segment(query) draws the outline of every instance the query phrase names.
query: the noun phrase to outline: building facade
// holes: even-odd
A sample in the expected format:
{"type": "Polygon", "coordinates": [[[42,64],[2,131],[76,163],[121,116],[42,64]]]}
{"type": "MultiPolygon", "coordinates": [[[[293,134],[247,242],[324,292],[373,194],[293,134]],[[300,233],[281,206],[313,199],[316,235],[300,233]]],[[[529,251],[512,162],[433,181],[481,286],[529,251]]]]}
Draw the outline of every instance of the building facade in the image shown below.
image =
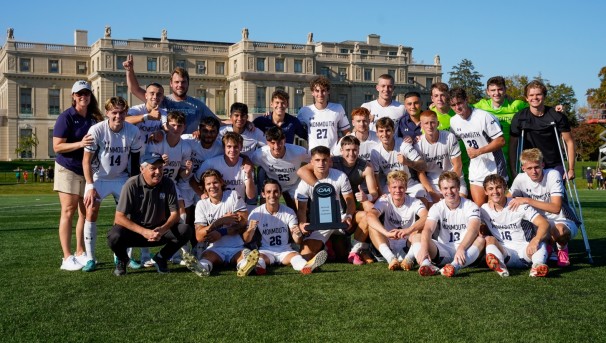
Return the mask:
{"type": "Polygon", "coordinates": [[[326,75],[332,82],[331,101],[342,104],[347,112],[376,97],[376,80],[382,74],[391,74],[396,80],[396,100],[403,101],[403,94],[413,90],[421,93],[425,104],[430,102],[429,85],[441,80],[442,74],[438,56],[432,65],[415,64],[411,47],[383,44],[378,35],[370,34],[365,41],[315,42],[310,32],[305,44],[250,41],[247,28],[243,30],[241,40],[235,43],[176,40],[168,38],[165,30],[159,38],[150,38],[121,40],[112,38],[109,26],[104,37],[89,45],[87,31],[75,30],[74,45],[22,42],[14,40],[12,28],[7,33],[7,41],[0,51],[0,160],[23,158],[47,159],[55,156],[52,147],[52,130],[57,116],[71,105],[71,87],[76,80],[85,79],[90,82],[101,107],[106,99],[112,96],[122,96],[134,105],[142,102],[129,94],[122,64],[129,54],[133,55],[136,75],[141,86],[155,81],[163,85],[168,94],[170,73],[177,66],[188,70],[190,76],[189,95],[202,100],[219,116],[227,115],[230,104],[237,101],[247,103],[252,113],[265,113],[268,109],[271,93],[277,89],[282,89],[290,94],[289,113],[296,114],[299,108],[313,102],[308,83],[317,75],[326,75]],[[27,146],[28,138],[37,138],[37,145],[16,153],[18,147],[27,146]]]}

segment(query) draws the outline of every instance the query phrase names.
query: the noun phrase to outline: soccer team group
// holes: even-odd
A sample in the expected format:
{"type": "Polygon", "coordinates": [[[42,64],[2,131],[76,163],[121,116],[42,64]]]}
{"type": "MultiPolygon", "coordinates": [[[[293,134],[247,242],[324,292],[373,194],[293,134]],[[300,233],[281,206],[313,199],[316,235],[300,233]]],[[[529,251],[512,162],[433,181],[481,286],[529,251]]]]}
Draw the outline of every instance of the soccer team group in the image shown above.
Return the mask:
{"type": "Polygon", "coordinates": [[[330,81],[320,75],[309,84],[315,103],[301,108],[296,117],[287,113],[289,94],[279,89],[271,95],[270,112],[249,122],[248,105],[236,102],[231,106],[229,121],[223,123],[200,101],[187,95],[189,76],[186,70],[176,67],[170,78],[171,95],[165,97],[163,87],[156,82],[140,88],[130,55],[124,65],[130,92],[145,103],[130,108],[121,96],[106,100],[103,119],[89,83],[78,80],[72,90],[73,106],[60,115],[54,128],[54,148],[57,153],[55,187],[62,205],[59,234],[64,257],[60,269],[92,271],[96,269],[97,217],[102,200],[112,194],[117,202],[114,224],[107,235],[109,246],[115,254],[115,275],[126,275],[127,268],[156,267],[161,274],[169,271],[168,263],[181,263],[200,276],[208,276],[215,267],[236,266],[238,276],[265,274],[269,265],[291,265],[293,269],[307,275],[334,256],[359,266],[384,260],[391,271],[417,269],[421,276],[441,274],[450,278],[483,257],[488,267],[502,276],[509,276],[508,268],[530,268],[530,277],[546,277],[550,258],[561,267],[569,266],[568,241],[576,236],[578,221],[567,205],[563,179],[574,178],[574,143],[566,115],[544,104],[547,89],[542,83],[533,80],[525,88],[526,102],[508,98],[503,77],[489,78],[486,89],[488,98],[469,105],[465,91],[439,82],[431,86],[432,105],[421,111],[421,96],[415,92],[405,93],[404,105],[394,100],[394,78],[386,74],[377,78],[377,98],[351,111],[351,124],[342,106],[329,101],[330,81]],[[335,188],[344,230],[309,230],[309,210],[312,206],[314,186],[327,182],[335,188]],[[78,212],[75,254],[71,251],[72,218],[78,212]],[[560,137],[568,155],[566,160],[560,153],[560,137]],[[133,259],[133,248],[141,248],[139,261],[133,259]],[[148,247],[163,246],[153,257],[148,247]],[[294,144],[306,140],[308,148],[294,144]]]}

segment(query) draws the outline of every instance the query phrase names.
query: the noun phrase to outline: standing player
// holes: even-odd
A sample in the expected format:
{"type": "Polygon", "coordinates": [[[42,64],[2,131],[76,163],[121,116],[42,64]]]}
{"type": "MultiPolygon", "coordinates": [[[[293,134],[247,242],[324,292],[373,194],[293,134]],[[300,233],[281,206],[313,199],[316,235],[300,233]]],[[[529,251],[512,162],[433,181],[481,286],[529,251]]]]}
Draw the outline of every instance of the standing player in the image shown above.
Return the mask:
{"type": "Polygon", "coordinates": [[[439,124],[438,129],[441,130],[449,130],[450,126],[450,119],[456,114],[450,106],[449,88],[447,84],[441,82],[437,82],[431,85],[431,95],[432,103],[429,107],[429,110],[434,111],[437,116],[439,124]]]}
{"type": "MultiPolygon", "coordinates": [[[[96,269],[96,258],[95,254],[97,234],[96,222],[101,201],[111,194],[117,203],[120,196],[121,189],[129,176],[127,169],[130,158],[131,175],[136,175],[139,167],[139,156],[142,145],[138,128],[131,124],[125,122],[128,105],[122,97],[112,97],[106,101],[105,105],[107,120],[96,124],[90,128],[89,133],[93,138],[93,143],[85,148],[82,165],[86,182],[84,197],[84,204],[86,208],[86,220],[84,226],[84,239],[88,260],[82,269],[86,273],[96,269]]],[[[136,266],[133,262],[130,266],[136,266]]]]}
{"type": "Polygon", "coordinates": [[[253,210],[248,218],[249,222],[248,228],[243,234],[244,241],[249,243],[257,230],[261,235],[261,247],[259,251],[260,255],[256,268],[256,274],[261,275],[266,273],[266,266],[276,263],[283,265],[292,265],[293,269],[304,274],[309,274],[326,261],[327,255],[325,249],[318,252],[310,261],[306,261],[299,253],[293,250],[289,242],[291,235],[295,244],[301,244],[303,236],[298,226],[298,221],[294,211],[290,208],[279,203],[282,190],[279,182],[274,179],[268,178],[264,183],[262,194],[266,202],[253,210]]]}
{"type": "Polygon", "coordinates": [[[314,100],[314,104],[306,106],[300,109],[297,117],[307,128],[309,138],[308,147],[309,151],[318,146],[332,147],[338,142],[338,133],[340,132],[344,135],[348,134],[350,130],[350,124],[343,108],[340,104],[332,103],[328,102],[330,89],[330,82],[325,76],[320,76],[311,81],[310,86],[314,100]]]}
{"type": "Polygon", "coordinates": [[[545,263],[547,258],[547,251],[544,241],[548,240],[549,222],[530,205],[510,207],[509,203],[513,200],[506,197],[506,182],[504,178],[495,174],[486,177],[484,181],[484,188],[488,198],[488,203],[482,205],[480,212],[482,221],[488,228],[491,235],[486,237],[486,262],[490,269],[494,270],[501,276],[510,276],[507,267],[524,268],[531,266],[530,277],[545,277],[548,272],[548,267],[545,263]],[[537,228],[536,234],[533,233],[533,227],[529,225],[531,221],[537,228]]]}
{"type": "MultiPolygon", "coordinates": [[[[349,135],[357,138],[360,142],[359,153],[360,158],[366,161],[370,161],[371,150],[379,150],[380,142],[375,131],[370,131],[369,129],[370,117],[371,115],[368,109],[360,107],[353,110],[351,114],[353,130],[349,135]]],[[[337,156],[341,155],[341,142],[344,137],[332,148],[331,152],[333,156],[337,156]]]]}
{"type": "Polygon", "coordinates": [[[419,93],[414,91],[412,92],[408,92],[404,95],[405,99],[404,104],[406,110],[406,114],[402,118],[399,123],[400,124],[395,125],[397,132],[396,131],[398,137],[402,137],[405,141],[412,144],[422,134],[420,124],[420,120],[419,116],[421,112],[421,97],[419,93]]]}
{"type": "Polygon", "coordinates": [[[503,176],[507,181],[507,172],[505,164],[505,159],[501,149],[505,143],[502,131],[497,119],[488,112],[470,107],[467,102],[467,95],[464,89],[460,88],[455,88],[450,91],[450,99],[451,105],[456,114],[450,121],[451,131],[457,138],[465,143],[467,153],[470,158],[469,172],[470,192],[473,201],[479,206],[486,202],[486,195],[483,189],[483,181],[486,176],[492,174],[497,174],[503,176]]]}
{"type": "Polygon", "coordinates": [[[230,119],[233,125],[228,125],[221,128],[220,132],[220,136],[222,136],[227,132],[235,132],[241,135],[243,139],[243,146],[240,153],[247,156],[250,158],[256,149],[262,146],[266,145],[265,138],[262,131],[251,125],[250,130],[248,127],[248,107],[246,104],[235,102],[230,106],[230,119]]]}
{"type": "Polygon", "coordinates": [[[295,135],[306,141],[308,140],[308,135],[307,131],[296,116],[286,113],[289,105],[289,97],[288,93],[280,89],[272,92],[270,107],[274,110],[267,115],[259,116],[253,120],[253,124],[265,134],[269,128],[278,127],[282,129],[286,138],[286,143],[291,144],[295,144],[295,135]]]}
{"type": "Polygon", "coordinates": [[[159,83],[152,83],[147,86],[145,93],[145,103],[129,108],[128,115],[126,121],[137,126],[139,128],[141,135],[141,140],[145,147],[149,142],[155,133],[163,129],[163,125],[166,124],[167,118],[167,113],[165,109],[159,107],[164,98],[164,89],[159,83]]]}
{"type": "Polygon", "coordinates": [[[370,130],[375,131],[376,122],[383,117],[388,117],[393,120],[396,126],[404,114],[405,110],[403,105],[397,101],[393,100],[394,88],[394,78],[388,74],[384,74],[379,77],[376,87],[378,94],[377,99],[369,102],[364,103],[361,107],[368,109],[370,113],[370,130]]]}
{"type": "MultiPolygon", "coordinates": [[[[510,191],[514,198],[509,204],[514,209],[519,205],[529,204],[546,217],[549,222],[551,239],[555,242],[558,250],[557,254],[558,266],[564,267],[569,265],[568,242],[576,236],[578,230],[572,210],[567,203],[561,174],[555,169],[544,169],[543,154],[538,148],[524,150],[520,157],[523,172],[514,179],[510,191]]],[[[547,249],[551,254],[551,245],[547,249]]]]}
{"type": "Polygon", "coordinates": [[[455,172],[447,171],[442,174],[439,180],[440,190],[444,198],[430,208],[421,236],[420,242],[414,242],[411,248],[420,266],[419,271],[420,276],[431,276],[439,272],[443,275],[449,277],[455,276],[461,268],[468,266],[476,260],[484,247],[485,240],[479,236],[480,222],[479,207],[470,200],[460,197],[460,178],[455,172]],[[431,238],[437,228],[437,239],[431,238]],[[444,267],[439,269],[436,265],[444,267]]]}

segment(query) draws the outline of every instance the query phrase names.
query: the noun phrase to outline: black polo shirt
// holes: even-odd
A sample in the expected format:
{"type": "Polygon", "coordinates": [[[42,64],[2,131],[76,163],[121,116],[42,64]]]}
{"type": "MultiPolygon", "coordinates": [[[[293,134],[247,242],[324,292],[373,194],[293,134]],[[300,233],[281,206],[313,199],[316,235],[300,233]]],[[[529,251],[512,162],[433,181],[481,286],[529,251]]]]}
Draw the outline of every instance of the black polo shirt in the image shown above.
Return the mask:
{"type": "Polygon", "coordinates": [[[122,188],[120,198],[116,210],[125,214],[132,221],[141,226],[152,229],[165,223],[169,217],[171,212],[178,212],[178,200],[174,182],[167,177],[163,176],[159,184],[154,187],[147,185],[142,174],[129,178],[122,188]]]}

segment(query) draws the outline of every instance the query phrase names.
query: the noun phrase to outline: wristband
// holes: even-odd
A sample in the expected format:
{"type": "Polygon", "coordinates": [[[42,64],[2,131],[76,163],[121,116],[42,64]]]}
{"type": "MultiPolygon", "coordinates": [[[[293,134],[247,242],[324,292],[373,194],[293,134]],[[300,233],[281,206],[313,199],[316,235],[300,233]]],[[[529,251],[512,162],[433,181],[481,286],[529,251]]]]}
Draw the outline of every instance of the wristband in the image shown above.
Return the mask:
{"type": "Polygon", "coordinates": [[[84,194],[86,195],[86,194],[89,190],[93,190],[94,188],[94,184],[92,183],[87,183],[84,190],[84,194]]]}
{"type": "Polygon", "coordinates": [[[227,228],[224,227],[216,231],[218,232],[222,235],[220,236],[224,236],[228,234],[228,232],[227,228]]]}
{"type": "Polygon", "coordinates": [[[142,121],[144,122],[148,120],[149,116],[149,114],[144,114],[142,117],[142,121]]]}
{"type": "Polygon", "coordinates": [[[371,202],[375,199],[374,198],[371,194],[367,194],[367,199],[370,203],[371,202]]]}

